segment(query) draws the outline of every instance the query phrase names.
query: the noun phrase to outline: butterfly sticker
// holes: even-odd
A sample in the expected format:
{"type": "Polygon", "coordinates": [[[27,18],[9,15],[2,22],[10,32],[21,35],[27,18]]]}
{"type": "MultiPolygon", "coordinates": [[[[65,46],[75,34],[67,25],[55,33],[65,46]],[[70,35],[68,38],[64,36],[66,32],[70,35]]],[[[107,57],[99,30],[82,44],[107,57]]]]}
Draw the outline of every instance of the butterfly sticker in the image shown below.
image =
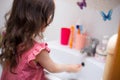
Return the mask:
{"type": "Polygon", "coordinates": [[[81,8],[79,9],[84,9],[82,8],[87,6],[87,4],[85,0],[82,1],[84,2],[77,2],[77,5],[81,8]]]}
{"type": "Polygon", "coordinates": [[[102,11],[100,12],[102,17],[103,17],[103,19],[104,21],[109,20],[111,20],[111,18],[113,10],[111,10],[113,9],[109,10],[108,14],[106,14],[102,11]]]}

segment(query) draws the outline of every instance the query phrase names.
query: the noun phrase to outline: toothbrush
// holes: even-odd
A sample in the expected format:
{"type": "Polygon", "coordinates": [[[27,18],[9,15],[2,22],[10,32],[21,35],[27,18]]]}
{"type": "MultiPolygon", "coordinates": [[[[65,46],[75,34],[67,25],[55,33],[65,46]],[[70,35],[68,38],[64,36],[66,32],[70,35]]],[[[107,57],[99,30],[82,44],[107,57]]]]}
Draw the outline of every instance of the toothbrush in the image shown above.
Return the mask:
{"type": "Polygon", "coordinates": [[[83,33],[83,26],[81,25],[79,26],[81,33],[83,33]]]}
{"type": "Polygon", "coordinates": [[[70,30],[71,28],[71,34],[69,43],[69,47],[72,48],[73,46],[74,34],[74,26],[71,26],[70,30]]]}
{"type": "Polygon", "coordinates": [[[78,25],[76,25],[77,31],[78,29],[77,33],[80,34],[81,33],[80,30],[80,26],[78,25]]]}

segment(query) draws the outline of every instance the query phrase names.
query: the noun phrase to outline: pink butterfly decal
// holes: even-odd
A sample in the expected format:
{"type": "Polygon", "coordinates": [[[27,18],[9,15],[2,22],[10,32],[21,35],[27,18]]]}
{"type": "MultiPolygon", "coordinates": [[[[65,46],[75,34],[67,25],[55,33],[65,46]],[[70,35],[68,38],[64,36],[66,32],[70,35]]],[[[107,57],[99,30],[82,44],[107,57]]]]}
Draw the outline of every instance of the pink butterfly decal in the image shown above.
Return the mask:
{"type": "Polygon", "coordinates": [[[81,8],[79,9],[84,9],[82,8],[87,6],[87,4],[85,0],[82,1],[84,2],[77,2],[77,5],[81,8]]]}

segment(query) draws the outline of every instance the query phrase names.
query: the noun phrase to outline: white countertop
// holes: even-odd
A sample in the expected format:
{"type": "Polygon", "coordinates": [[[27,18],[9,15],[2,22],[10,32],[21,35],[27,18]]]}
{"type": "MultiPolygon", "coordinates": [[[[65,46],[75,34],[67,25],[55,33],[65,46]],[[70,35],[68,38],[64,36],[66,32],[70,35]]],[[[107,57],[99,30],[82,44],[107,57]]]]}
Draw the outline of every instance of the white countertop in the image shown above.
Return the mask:
{"type": "Polygon", "coordinates": [[[69,48],[69,46],[67,45],[61,45],[59,41],[50,41],[49,43],[48,41],[48,45],[51,49],[52,48],[64,51],[65,52],[75,56],[86,57],[88,57],[85,59],[91,62],[102,69],[104,69],[105,63],[103,62],[101,62],[95,59],[95,57],[90,57],[86,56],[86,54],[79,53],[81,52],[73,48],[69,48]]]}

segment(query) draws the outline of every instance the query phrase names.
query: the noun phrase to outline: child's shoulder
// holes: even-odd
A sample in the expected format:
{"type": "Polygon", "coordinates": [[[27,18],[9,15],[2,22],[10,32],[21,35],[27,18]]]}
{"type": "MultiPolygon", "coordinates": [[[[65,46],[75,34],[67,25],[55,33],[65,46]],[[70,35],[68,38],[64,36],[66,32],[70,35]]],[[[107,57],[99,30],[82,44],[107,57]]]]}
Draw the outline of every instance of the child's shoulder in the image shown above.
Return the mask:
{"type": "Polygon", "coordinates": [[[41,51],[45,49],[46,50],[47,50],[49,54],[50,50],[48,47],[47,43],[42,42],[42,43],[35,42],[33,47],[27,52],[28,56],[27,54],[29,60],[28,61],[35,59],[35,57],[39,54],[40,54],[41,51]]]}
{"type": "Polygon", "coordinates": [[[37,54],[35,53],[39,53],[44,49],[46,49],[49,53],[50,51],[49,47],[48,49],[48,44],[44,42],[39,42],[35,41],[34,44],[34,45],[30,50],[29,52],[32,53],[37,54]]]}
{"type": "Polygon", "coordinates": [[[48,49],[48,44],[45,42],[37,42],[35,41],[33,49],[48,49]]]}

